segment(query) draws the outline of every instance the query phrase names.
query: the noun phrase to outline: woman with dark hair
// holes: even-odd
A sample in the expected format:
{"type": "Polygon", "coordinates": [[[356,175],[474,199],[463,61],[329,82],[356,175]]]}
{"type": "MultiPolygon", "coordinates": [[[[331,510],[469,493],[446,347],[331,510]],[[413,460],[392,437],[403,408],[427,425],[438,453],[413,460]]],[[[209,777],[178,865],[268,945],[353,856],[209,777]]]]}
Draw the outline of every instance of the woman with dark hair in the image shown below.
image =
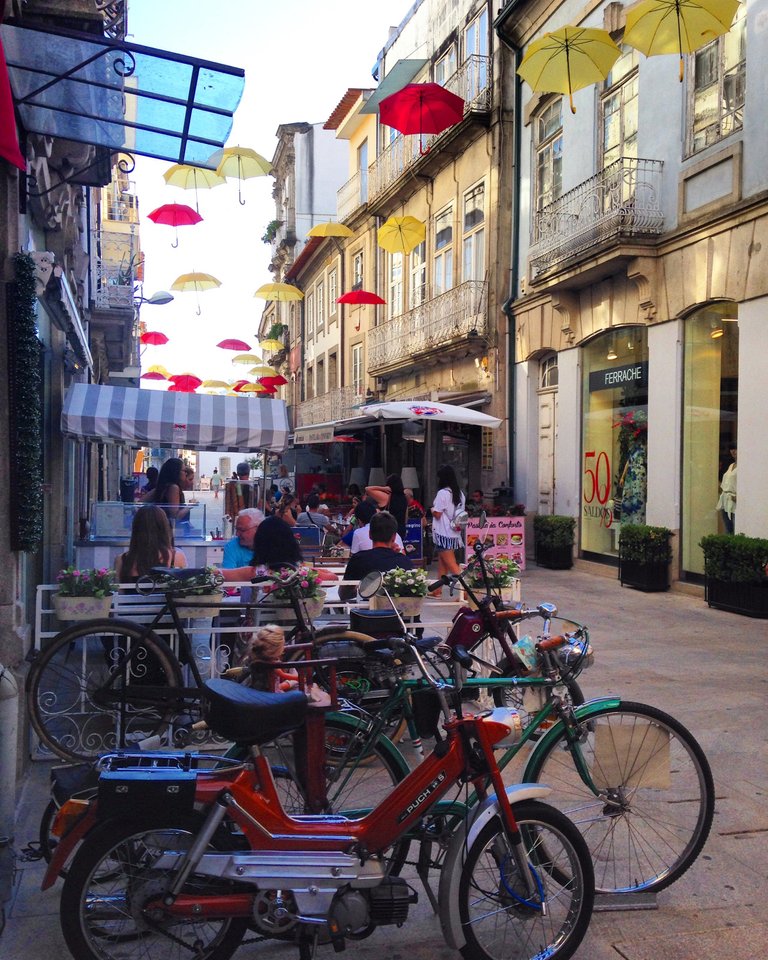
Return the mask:
{"type": "Polygon", "coordinates": [[[184,490],[193,490],[194,478],[194,470],[178,458],[169,458],[161,467],[155,489],[146,497],[144,502],[163,505],[169,520],[180,521],[188,519],[190,510],[184,507],[185,501],[184,490]]]}
{"type": "Polygon", "coordinates": [[[166,513],[157,505],[145,505],[138,509],[133,518],[130,541],[128,550],[116,558],[115,565],[118,581],[122,583],[135,582],[141,577],[147,575],[153,567],[158,566],[182,568],[187,566],[186,558],[183,552],[174,548],[172,532],[166,513]]]}
{"type": "MultiPolygon", "coordinates": [[[[297,565],[303,562],[300,545],[291,528],[285,521],[275,516],[265,518],[260,524],[254,537],[252,566],[229,569],[221,569],[220,572],[226,581],[244,581],[252,579],[256,574],[255,568],[259,566],[278,567],[287,563],[297,565]]],[[[319,569],[319,579],[339,579],[333,574],[319,569]]]]}
{"type": "Polygon", "coordinates": [[[438,556],[438,575],[459,573],[460,569],[454,552],[462,546],[462,538],[459,530],[454,528],[453,521],[456,515],[465,510],[465,496],[460,490],[455,472],[451,466],[446,464],[440,467],[437,473],[438,490],[431,509],[432,517],[432,537],[438,556]]]}
{"type": "Polygon", "coordinates": [[[386,485],[390,490],[390,496],[388,510],[396,519],[398,526],[398,534],[404,538],[406,531],[406,523],[408,507],[408,501],[405,495],[401,475],[393,473],[386,478],[386,485]]]}

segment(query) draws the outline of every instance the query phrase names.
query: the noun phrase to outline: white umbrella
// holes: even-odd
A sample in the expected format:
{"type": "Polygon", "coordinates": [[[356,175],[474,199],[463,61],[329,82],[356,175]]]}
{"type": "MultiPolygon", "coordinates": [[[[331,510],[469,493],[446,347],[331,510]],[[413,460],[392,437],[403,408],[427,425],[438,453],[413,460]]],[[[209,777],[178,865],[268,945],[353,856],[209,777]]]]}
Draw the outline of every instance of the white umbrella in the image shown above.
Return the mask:
{"type": "Polygon", "coordinates": [[[431,420],[480,426],[495,429],[501,425],[501,420],[471,408],[430,401],[392,401],[362,406],[360,409],[362,413],[380,420],[431,420]]]}

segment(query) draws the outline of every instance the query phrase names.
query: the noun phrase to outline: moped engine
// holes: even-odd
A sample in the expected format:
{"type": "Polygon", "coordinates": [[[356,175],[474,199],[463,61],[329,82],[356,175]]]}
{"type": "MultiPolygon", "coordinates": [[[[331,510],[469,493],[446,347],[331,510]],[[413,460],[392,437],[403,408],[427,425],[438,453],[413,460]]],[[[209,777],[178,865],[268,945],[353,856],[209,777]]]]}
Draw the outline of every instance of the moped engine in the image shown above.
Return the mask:
{"type": "Polygon", "coordinates": [[[371,934],[376,927],[384,925],[402,925],[407,920],[409,904],[417,902],[417,895],[401,877],[387,877],[380,885],[363,891],[348,889],[339,892],[334,899],[329,914],[329,922],[336,935],[354,939],[361,939],[371,934]]]}

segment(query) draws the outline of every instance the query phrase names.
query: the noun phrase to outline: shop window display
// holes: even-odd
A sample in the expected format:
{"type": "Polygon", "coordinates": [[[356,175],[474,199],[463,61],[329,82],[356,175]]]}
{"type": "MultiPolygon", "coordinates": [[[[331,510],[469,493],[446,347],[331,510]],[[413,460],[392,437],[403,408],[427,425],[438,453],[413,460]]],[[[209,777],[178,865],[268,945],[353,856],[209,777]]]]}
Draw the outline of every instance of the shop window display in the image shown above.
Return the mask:
{"type": "Polygon", "coordinates": [[[618,556],[618,535],[621,524],[646,523],[647,482],[648,394],[648,359],[646,330],[642,325],[615,329],[597,337],[583,347],[583,393],[581,551],[586,555],[614,557],[618,556]]]}

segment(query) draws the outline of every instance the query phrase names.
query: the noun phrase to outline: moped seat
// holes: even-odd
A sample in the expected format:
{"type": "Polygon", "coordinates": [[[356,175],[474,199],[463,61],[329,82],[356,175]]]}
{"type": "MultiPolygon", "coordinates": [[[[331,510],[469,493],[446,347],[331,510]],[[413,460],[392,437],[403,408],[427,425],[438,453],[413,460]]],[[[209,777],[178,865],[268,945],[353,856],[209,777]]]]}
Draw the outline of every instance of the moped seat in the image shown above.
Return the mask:
{"type": "Polygon", "coordinates": [[[216,733],[237,743],[250,745],[267,743],[283,733],[296,729],[304,723],[309,698],[301,691],[297,690],[280,693],[273,693],[256,690],[228,680],[215,678],[206,681],[204,696],[204,716],[210,728],[216,733]]]}

